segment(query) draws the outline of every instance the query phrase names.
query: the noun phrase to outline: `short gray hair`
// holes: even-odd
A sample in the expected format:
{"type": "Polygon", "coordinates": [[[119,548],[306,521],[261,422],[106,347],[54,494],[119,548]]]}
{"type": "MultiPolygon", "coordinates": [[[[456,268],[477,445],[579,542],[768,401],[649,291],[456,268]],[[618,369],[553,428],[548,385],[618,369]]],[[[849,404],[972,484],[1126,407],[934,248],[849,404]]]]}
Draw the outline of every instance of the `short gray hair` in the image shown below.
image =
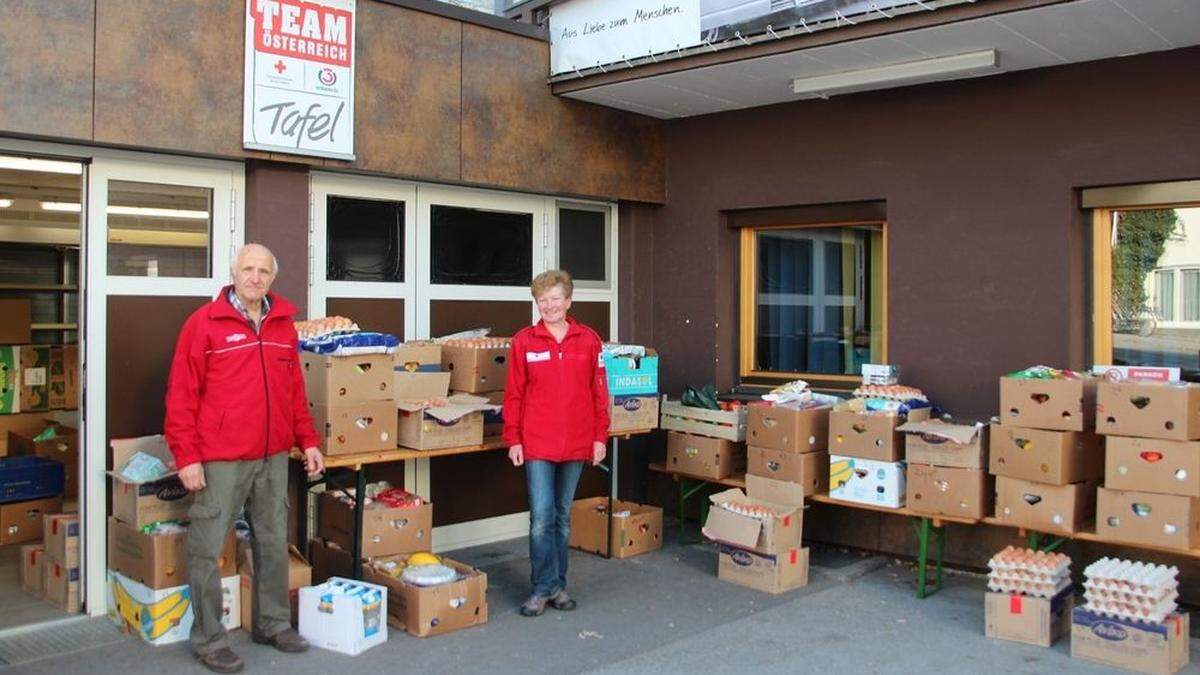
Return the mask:
{"type": "Polygon", "coordinates": [[[238,262],[244,253],[248,250],[254,248],[260,248],[266,252],[271,257],[273,266],[273,274],[278,275],[280,268],[278,261],[276,257],[271,250],[264,245],[259,243],[252,242],[244,245],[238,248],[230,265],[230,270],[231,276],[235,275],[238,262]]]}

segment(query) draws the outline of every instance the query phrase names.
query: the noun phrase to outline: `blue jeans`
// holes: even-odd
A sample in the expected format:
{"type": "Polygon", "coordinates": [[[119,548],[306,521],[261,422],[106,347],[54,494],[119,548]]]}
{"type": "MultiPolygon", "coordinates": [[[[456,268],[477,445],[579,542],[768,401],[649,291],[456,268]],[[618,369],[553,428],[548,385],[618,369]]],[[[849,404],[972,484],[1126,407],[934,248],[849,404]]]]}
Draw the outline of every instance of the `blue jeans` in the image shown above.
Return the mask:
{"type": "Polygon", "coordinates": [[[525,462],[530,511],[530,537],[531,581],[534,595],[548,597],[565,588],[568,563],[568,544],[571,510],[577,485],[584,463],[580,461],[557,463],[540,460],[530,460],[525,462]]]}

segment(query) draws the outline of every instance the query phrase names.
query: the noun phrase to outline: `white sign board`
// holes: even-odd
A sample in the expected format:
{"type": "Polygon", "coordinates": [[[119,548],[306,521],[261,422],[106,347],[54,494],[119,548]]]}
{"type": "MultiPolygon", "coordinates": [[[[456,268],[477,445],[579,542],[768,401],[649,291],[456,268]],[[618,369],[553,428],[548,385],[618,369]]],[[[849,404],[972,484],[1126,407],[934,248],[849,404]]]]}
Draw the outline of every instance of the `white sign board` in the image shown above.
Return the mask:
{"type": "Polygon", "coordinates": [[[567,3],[552,7],[550,17],[551,55],[551,72],[556,74],[645,56],[692,46],[698,43],[700,32],[700,14],[698,0],[605,0],[567,3]]]}
{"type": "Polygon", "coordinates": [[[243,146],[250,149],[351,160],[355,158],[353,137],[355,0],[246,0],[243,146]]]}

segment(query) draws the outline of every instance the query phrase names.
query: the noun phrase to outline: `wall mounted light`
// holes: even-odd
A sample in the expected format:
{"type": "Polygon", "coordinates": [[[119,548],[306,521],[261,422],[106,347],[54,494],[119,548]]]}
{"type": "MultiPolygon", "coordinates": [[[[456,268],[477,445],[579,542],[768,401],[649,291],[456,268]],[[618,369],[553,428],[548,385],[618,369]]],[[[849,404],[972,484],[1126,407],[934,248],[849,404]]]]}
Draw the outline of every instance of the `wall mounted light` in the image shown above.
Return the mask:
{"type": "Polygon", "coordinates": [[[941,76],[980,73],[998,68],[998,58],[995,50],[989,49],[980,51],[881,66],[794,79],[792,84],[793,92],[800,95],[827,96],[867,88],[877,88],[881,85],[899,85],[918,82],[941,76]]]}

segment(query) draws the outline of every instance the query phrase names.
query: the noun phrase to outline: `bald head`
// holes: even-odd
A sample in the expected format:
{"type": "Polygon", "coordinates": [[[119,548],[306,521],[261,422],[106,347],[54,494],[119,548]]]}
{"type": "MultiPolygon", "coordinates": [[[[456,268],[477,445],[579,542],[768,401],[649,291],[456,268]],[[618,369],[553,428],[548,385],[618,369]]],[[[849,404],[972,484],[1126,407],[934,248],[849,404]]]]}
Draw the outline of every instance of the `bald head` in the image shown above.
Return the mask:
{"type": "Polygon", "coordinates": [[[231,268],[231,276],[236,294],[242,302],[248,306],[257,306],[268,292],[277,274],[278,265],[274,255],[264,245],[252,243],[239,248],[231,268]]]}

